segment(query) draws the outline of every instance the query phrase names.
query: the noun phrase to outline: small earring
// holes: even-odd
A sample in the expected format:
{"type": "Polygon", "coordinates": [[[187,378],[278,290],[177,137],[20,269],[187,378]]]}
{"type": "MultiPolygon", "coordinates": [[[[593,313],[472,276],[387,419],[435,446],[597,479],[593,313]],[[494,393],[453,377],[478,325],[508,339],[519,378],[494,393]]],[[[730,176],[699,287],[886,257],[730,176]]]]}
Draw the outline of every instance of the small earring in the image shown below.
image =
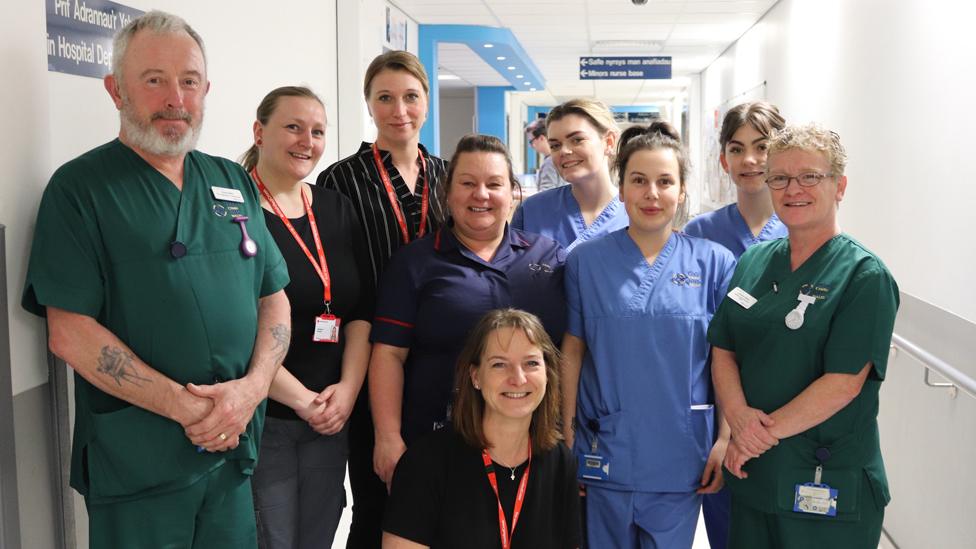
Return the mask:
{"type": "Polygon", "coordinates": [[[477,383],[473,383],[473,385],[476,390],[480,390],[481,388],[479,384],[477,383]]]}

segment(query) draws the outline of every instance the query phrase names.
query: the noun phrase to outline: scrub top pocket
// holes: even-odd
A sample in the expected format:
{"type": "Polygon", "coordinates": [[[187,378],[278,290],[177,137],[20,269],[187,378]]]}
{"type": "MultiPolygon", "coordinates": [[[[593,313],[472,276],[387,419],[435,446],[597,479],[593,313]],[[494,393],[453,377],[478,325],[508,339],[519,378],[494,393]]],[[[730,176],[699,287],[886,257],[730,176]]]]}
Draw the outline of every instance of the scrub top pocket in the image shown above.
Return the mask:
{"type": "MultiPolygon", "coordinates": [[[[605,463],[609,463],[609,484],[629,485],[632,481],[632,456],[631,441],[632,435],[627,431],[628,421],[628,415],[624,410],[591,419],[586,419],[578,416],[575,442],[574,446],[577,456],[594,454],[602,457],[605,463]],[[594,453],[592,445],[595,438],[597,447],[594,453]]],[[[602,481],[586,479],[586,482],[602,483],[602,481]]]]}

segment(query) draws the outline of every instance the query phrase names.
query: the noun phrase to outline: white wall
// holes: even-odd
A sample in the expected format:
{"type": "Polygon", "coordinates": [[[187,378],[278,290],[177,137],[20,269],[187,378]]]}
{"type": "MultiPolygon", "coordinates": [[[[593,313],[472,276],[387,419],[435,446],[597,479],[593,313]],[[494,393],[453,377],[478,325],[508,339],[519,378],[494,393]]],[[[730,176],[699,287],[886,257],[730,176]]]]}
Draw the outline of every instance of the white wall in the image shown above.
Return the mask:
{"type": "MultiPolygon", "coordinates": [[[[43,187],[56,167],[75,156],[118,135],[118,114],[98,79],[46,72],[44,2],[17,0],[18,23],[0,35],[5,66],[13,77],[0,90],[11,130],[4,133],[5,144],[0,149],[0,160],[8,173],[0,188],[0,222],[8,225],[8,292],[10,299],[12,378],[14,395],[47,381],[43,322],[22,311],[19,306],[34,219],[43,187]]],[[[277,86],[298,83],[310,85],[324,98],[330,120],[336,116],[336,81],[335,1],[309,3],[296,0],[280,0],[273,10],[261,9],[265,4],[256,2],[226,3],[169,0],[164,8],[185,18],[203,36],[207,50],[212,87],[207,101],[206,118],[199,148],[213,154],[235,158],[249,146],[255,107],[266,92],[277,86]],[[272,36],[267,29],[283,29],[272,36]]],[[[323,168],[337,158],[336,147],[328,147],[319,167],[323,168]]],[[[134,0],[126,4],[145,11],[156,5],[143,0],[134,0]]],[[[335,127],[330,128],[326,139],[335,144],[335,127]]]]}
{"type": "Polygon", "coordinates": [[[759,23],[702,74],[702,131],[716,105],[766,80],[767,99],[779,105],[790,122],[817,121],[840,133],[849,155],[849,186],[841,210],[841,227],[881,256],[894,274],[902,290],[976,322],[976,286],[971,279],[976,270],[976,246],[972,242],[976,188],[966,159],[976,150],[976,109],[972,108],[976,78],[976,43],[971,36],[976,10],[970,3],[947,0],[902,0],[896,3],[873,0],[781,0],[759,23]]]}
{"type": "Polygon", "coordinates": [[[464,136],[475,132],[474,122],[475,116],[475,88],[449,89],[441,88],[439,97],[440,101],[440,128],[441,158],[450,159],[460,138],[464,136]]]}

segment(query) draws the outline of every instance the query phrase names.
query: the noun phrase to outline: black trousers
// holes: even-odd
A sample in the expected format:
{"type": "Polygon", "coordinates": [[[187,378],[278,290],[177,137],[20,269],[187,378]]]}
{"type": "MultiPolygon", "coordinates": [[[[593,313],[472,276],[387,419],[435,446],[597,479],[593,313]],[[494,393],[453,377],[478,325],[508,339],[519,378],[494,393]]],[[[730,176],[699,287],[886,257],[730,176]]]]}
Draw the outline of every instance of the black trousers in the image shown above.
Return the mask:
{"type": "Polygon", "coordinates": [[[369,397],[365,383],[350,418],[349,443],[349,460],[348,465],[350,485],[353,500],[351,525],[346,547],[350,549],[380,549],[382,537],[382,522],[387,496],[386,484],[375,474],[373,467],[374,429],[369,408],[369,397]]]}

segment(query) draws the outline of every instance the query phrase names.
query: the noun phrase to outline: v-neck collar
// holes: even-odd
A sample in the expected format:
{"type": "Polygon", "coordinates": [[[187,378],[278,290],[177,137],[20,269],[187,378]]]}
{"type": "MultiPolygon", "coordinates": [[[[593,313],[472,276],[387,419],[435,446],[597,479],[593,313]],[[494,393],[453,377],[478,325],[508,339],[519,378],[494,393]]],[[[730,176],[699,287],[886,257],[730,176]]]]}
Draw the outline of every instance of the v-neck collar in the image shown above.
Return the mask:
{"type": "Polygon", "coordinates": [[[678,235],[673,231],[652,264],[648,263],[643,253],[636,242],[632,239],[626,229],[622,229],[613,233],[625,256],[629,258],[628,264],[634,265],[633,272],[639,276],[640,282],[639,288],[634,294],[628,305],[629,308],[642,308],[657,285],[656,284],[665,268],[669,263],[678,243],[678,235]]]}

